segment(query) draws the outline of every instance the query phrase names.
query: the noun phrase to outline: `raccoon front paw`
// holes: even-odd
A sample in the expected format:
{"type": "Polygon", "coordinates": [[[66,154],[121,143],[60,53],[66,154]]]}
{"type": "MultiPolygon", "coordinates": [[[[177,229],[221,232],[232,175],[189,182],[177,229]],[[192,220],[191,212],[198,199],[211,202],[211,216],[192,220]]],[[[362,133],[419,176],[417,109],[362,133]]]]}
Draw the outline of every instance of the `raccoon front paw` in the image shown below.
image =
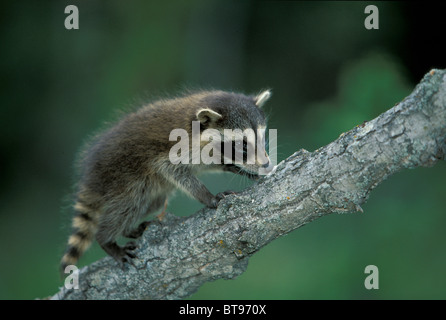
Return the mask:
{"type": "Polygon", "coordinates": [[[217,209],[218,204],[220,200],[221,199],[219,199],[216,197],[215,197],[211,199],[207,205],[207,207],[215,209],[216,207],[217,209]]]}
{"type": "Polygon", "coordinates": [[[207,205],[207,207],[212,208],[217,208],[220,201],[226,197],[227,195],[236,194],[236,192],[231,190],[226,191],[222,192],[219,193],[211,199],[207,205]]]}
{"type": "Polygon", "coordinates": [[[225,198],[228,195],[236,194],[236,192],[231,190],[226,190],[228,191],[221,192],[216,195],[216,200],[217,198],[218,202],[225,198]]]}

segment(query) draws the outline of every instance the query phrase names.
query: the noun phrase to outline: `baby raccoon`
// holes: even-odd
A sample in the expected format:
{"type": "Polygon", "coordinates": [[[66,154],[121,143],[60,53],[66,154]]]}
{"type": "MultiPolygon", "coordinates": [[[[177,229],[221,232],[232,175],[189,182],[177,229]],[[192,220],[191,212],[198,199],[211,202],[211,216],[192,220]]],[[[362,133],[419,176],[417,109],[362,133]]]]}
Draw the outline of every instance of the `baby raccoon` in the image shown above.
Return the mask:
{"type": "MultiPolygon", "coordinates": [[[[135,226],[143,217],[160,209],[166,201],[169,194],[177,187],[210,208],[216,208],[220,200],[232,191],[221,192],[215,196],[195,177],[199,173],[211,170],[228,171],[255,179],[259,177],[259,169],[272,170],[264,143],[264,130],[266,123],[264,114],[261,108],[272,94],[268,90],[254,96],[222,91],[204,91],[177,98],[156,101],[124,117],[113,126],[93,139],[81,154],[79,165],[80,174],[74,207],[75,215],[72,221],[73,232],[69,238],[66,252],[61,261],[62,274],[67,265],[74,264],[95,238],[102,248],[119,263],[130,262],[134,255],[135,244],[131,241],[121,248],[116,242],[116,238],[122,235],[129,238],[139,238],[149,223],[148,221],[135,226]],[[220,163],[205,164],[192,161],[185,163],[171,163],[169,153],[176,142],[168,138],[173,129],[184,129],[191,137],[194,120],[201,133],[207,129],[213,129],[222,134],[228,129],[251,129],[259,136],[256,145],[257,155],[264,155],[263,163],[256,159],[250,163],[229,161],[234,159],[236,141],[229,141],[231,152],[222,152],[220,163]]],[[[247,160],[247,150],[253,142],[243,139],[243,159],[247,160]]],[[[221,140],[221,146],[228,147],[228,136],[221,140]]],[[[199,151],[207,144],[200,141],[199,151]]]]}

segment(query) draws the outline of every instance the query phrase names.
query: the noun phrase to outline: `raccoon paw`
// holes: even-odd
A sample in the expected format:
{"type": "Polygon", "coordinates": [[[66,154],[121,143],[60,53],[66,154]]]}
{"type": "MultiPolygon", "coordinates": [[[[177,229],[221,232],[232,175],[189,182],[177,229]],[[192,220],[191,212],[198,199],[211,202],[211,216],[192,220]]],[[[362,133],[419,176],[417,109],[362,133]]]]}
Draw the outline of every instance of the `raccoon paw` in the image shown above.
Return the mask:
{"type": "Polygon", "coordinates": [[[128,244],[127,242],[123,248],[124,254],[123,258],[128,258],[132,259],[136,258],[136,254],[134,252],[137,248],[137,246],[135,242],[133,241],[129,241],[128,244]]]}
{"type": "Polygon", "coordinates": [[[134,265],[132,260],[136,258],[137,257],[135,253],[134,252],[137,248],[136,243],[132,241],[130,241],[122,247],[122,250],[120,250],[119,254],[116,255],[115,259],[123,269],[125,265],[125,263],[130,263],[128,264],[134,265]]]}
{"type": "Polygon", "coordinates": [[[136,243],[131,241],[126,244],[126,245],[122,247],[117,245],[116,242],[111,242],[101,245],[102,248],[116,261],[117,261],[121,268],[124,268],[125,262],[129,263],[133,265],[132,259],[136,258],[136,254],[134,252],[137,248],[137,247],[136,243]]]}
{"type": "Polygon", "coordinates": [[[131,241],[127,243],[122,248],[122,249],[118,257],[115,257],[115,261],[116,259],[122,268],[124,268],[126,262],[134,266],[133,259],[134,259],[138,256],[134,253],[137,248],[136,242],[131,241]]]}
{"type": "Polygon", "coordinates": [[[236,192],[231,190],[226,190],[228,191],[221,192],[216,195],[217,200],[219,201],[223,199],[228,195],[236,194],[236,192]]]}
{"type": "Polygon", "coordinates": [[[232,194],[236,194],[236,192],[231,190],[226,191],[222,192],[221,192],[212,198],[211,197],[207,203],[206,202],[207,207],[212,208],[217,208],[220,201],[226,197],[228,195],[232,194]]]}

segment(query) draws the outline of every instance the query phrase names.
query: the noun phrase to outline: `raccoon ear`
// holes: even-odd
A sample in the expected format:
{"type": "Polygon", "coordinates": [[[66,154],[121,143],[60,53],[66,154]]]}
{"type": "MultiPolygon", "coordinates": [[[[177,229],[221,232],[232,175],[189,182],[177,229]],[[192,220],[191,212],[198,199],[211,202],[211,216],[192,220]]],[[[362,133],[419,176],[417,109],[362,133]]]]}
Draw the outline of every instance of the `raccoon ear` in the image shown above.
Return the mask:
{"type": "Polygon", "coordinates": [[[256,106],[259,106],[257,107],[262,108],[266,101],[270,98],[272,94],[270,90],[266,90],[257,95],[254,99],[256,106]]]}
{"type": "Polygon", "coordinates": [[[196,115],[197,119],[204,125],[209,125],[214,123],[223,117],[222,116],[222,115],[212,110],[207,108],[199,109],[196,115]]]}

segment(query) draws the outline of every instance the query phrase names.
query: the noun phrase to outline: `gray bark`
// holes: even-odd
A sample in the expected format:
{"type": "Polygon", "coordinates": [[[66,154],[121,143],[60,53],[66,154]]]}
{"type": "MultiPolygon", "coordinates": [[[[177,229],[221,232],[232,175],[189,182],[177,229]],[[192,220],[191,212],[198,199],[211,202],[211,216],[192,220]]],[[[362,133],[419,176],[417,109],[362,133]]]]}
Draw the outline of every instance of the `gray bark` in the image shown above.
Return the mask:
{"type": "Polygon", "coordinates": [[[242,193],[229,196],[221,201],[217,209],[203,209],[190,217],[177,217],[168,213],[161,224],[152,223],[139,241],[138,258],[123,271],[112,258],[107,257],[81,269],[79,273],[79,289],[61,289],[52,299],[180,299],[191,295],[205,282],[220,279],[232,279],[245,271],[250,257],[268,243],[318,218],[331,213],[344,213],[362,211],[361,206],[375,187],[389,176],[403,169],[434,165],[438,159],[444,160],[446,152],[446,70],[431,70],[407,98],[373,120],[357,126],[328,145],[311,153],[301,149],[277,165],[276,170],[242,193]]]}

